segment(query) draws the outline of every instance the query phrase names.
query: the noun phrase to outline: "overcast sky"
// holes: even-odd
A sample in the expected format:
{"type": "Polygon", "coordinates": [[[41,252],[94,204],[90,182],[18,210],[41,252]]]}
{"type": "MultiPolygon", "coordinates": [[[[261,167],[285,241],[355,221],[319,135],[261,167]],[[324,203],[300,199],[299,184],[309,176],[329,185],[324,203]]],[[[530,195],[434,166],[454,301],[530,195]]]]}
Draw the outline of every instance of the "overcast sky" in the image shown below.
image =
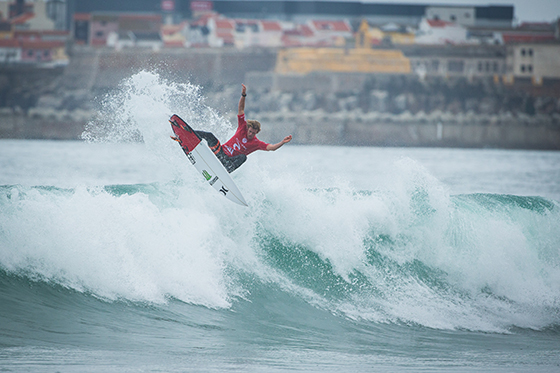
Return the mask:
{"type": "Polygon", "coordinates": [[[495,5],[514,5],[514,17],[517,22],[552,22],[560,17],[560,0],[361,0],[365,2],[380,3],[420,4],[464,5],[478,5],[482,6],[495,5]]]}

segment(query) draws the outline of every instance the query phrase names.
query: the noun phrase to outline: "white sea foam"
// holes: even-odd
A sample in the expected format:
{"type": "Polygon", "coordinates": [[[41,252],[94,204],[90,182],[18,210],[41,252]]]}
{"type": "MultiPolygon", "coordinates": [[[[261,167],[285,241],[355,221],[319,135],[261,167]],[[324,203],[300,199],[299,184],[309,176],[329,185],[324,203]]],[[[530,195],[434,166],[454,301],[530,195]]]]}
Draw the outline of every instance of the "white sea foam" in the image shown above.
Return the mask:
{"type": "MultiPolygon", "coordinates": [[[[80,185],[64,190],[54,188],[4,187],[0,196],[0,266],[9,271],[54,282],[104,298],[164,303],[169,297],[209,307],[229,307],[239,294],[251,301],[251,290],[258,282],[273,283],[318,307],[352,318],[383,322],[413,323],[435,328],[504,331],[511,325],[538,329],[559,322],[558,305],[560,294],[559,211],[553,201],[530,207],[540,202],[517,196],[525,206],[509,196],[452,196],[452,190],[417,160],[359,148],[286,146],[274,153],[256,152],[233,176],[250,205],[248,209],[230,203],[205,184],[170,137],[171,129],[167,120],[175,112],[196,127],[215,132],[223,140],[235,128],[205,105],[200,87],[170,83],[151,72],[142,72],[131,77],[104,99],[99,119],[89,124],[83,137],[92,142],[119,142],[142,137],[151,167],[169,169],[151,183],[133,186],[95,187],[80,185]],[[272,254],[282,257],[292,246],[319,257],[324,267],[316,268],[311,260],[293,270],[307,273],[305,282],[267,260],[272,254]],[[239,283],[239,272],[257,280],[250,283],[239,283]],[[332,289],[341,283],[348,292],[341,294],[332,289]]],[[[91,160],[103,148],[87,147],[91,160]]],[[[111,148],[129,151],[118,143],[111,148]]]]}

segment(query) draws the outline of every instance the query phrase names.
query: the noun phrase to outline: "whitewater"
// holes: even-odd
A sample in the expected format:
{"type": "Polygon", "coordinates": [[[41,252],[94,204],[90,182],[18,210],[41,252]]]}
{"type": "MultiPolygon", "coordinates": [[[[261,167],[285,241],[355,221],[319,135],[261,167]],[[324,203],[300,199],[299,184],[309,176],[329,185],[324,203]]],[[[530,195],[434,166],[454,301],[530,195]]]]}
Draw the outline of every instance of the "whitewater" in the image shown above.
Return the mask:
{"type": "MultiPolygon", "coordinates": [[[[559,371],[560,360],[560,152],[477,149],[424,149],[286,145],[276,152],[255,152],[232,176],[250,207],[235,205],[209,187],[171,137],[169,118],[175,112],[195,128],[213,132],[223,141],[233,134],[236,126],[225,113],[237,110],[237,97],[217,108],[207,105],[202,87],[163,80],[156,72],[143,71],[130,77],[99,101],[99,115],[87,125],[80,142],[0,140],[0,365],[4,371],[120,372],[125,371],[343,371],[465,371],[559,371]]],[[[259,138],[272,143],[280,139],[267,138],[265,122],[259,138]]],[[[248,94],[247,115],[252,119],[251,106],[248,94]]]]}

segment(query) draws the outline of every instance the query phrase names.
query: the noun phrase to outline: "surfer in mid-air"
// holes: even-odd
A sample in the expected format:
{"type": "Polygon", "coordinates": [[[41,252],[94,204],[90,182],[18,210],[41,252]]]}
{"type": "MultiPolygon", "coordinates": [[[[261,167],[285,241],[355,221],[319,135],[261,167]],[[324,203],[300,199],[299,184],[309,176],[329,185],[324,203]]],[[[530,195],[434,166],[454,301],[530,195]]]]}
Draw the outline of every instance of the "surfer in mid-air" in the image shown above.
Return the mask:
{"type": "Polygon", "coordinates": [[[238,107],[238,127],[236,132],[231,139],[222,145],[216,137],[211,132],[207,132],[195,130],[194,132],[201,138],[206,140],[210,148],[225,167],[228,172],[231,173],[245,162],[249,154],[257,150],[274,151],[292,140],[292,135],[286,136],[281,142],[274,144],[269,144],[259,140],[256,136],[260,131],[261,125],[257,120],[245,120],[245,112],[246,86],[242,83],[242,91],[238,107]]]}

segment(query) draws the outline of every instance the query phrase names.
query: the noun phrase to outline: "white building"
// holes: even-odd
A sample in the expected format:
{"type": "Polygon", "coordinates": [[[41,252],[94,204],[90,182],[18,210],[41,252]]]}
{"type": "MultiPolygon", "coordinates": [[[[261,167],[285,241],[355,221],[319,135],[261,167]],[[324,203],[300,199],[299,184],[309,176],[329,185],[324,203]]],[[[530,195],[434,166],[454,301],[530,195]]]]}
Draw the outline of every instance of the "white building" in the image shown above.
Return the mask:
{"type": "Polygon", "coordinates": [[[542,83],[542,78],[547,78],[560,79],[560,44],[550,43],[551,44],[528,43],[516,44],[508,46],[507,57],[507,76],[517,78],[532,78],[534,83],[538,84],[542,83]]]}
{"type": "Polygon", "coordinates": [[[430,19],[425,18],[420,22],[418,31],[416,35],[415,42],[418,44],[467,44],[474,42],[469,41],[467,29],[459,24],[446,21],[430,19]]]}

